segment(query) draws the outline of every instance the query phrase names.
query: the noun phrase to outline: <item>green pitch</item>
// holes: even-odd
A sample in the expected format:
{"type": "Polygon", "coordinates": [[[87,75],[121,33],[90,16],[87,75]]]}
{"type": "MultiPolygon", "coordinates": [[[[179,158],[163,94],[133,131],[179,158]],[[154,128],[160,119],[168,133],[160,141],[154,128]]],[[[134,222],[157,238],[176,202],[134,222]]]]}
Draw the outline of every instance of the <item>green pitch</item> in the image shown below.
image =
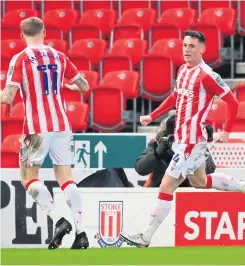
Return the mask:
{"type": "Polygon", "coordinates": [[[142,249],[136,248],[92,248],[85,250],[75,250],[63,249],[61,248],[56,250],[38,249],[1,249],[2,265],[165,265],[182,265],[190,264],[209,265],[213,264],[220,265],[245,265],[245,247],[172,247],[170,248],[147,248],[142,249]]]}

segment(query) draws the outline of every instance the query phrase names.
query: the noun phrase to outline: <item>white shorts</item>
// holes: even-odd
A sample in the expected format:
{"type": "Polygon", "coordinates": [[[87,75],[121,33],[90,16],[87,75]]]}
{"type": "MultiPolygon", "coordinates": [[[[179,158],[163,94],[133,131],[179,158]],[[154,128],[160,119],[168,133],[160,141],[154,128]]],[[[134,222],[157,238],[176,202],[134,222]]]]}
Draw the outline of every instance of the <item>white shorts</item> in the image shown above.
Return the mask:
{"type": "Polygon", "coordinates": [[[54,165],[70,165],[74,164],[74,141],[72,132],[68,131],[61,131],[59,132],[49,132],[31,135],[23,135],[21,141],[20,158],[20,162],[26,164],[27,168],[33,165],[41,165],[44,161],[45,157],[49,154],[52,161],[54,165]]]}
{"type": "Polygon", "coordinates": [[[205,155],[207,147],[207,143],[205,142],[201,142],[203,143],[193,144],[180,144],[174,143],[172,147],[173,151],[174,151],[174,155],[166,171],[169,175],[177,179],[179,178],[180,174],[182,174],[184,178],[194,174],[194,170],[195,171],[204,163],[206,159],[205,155]]]}

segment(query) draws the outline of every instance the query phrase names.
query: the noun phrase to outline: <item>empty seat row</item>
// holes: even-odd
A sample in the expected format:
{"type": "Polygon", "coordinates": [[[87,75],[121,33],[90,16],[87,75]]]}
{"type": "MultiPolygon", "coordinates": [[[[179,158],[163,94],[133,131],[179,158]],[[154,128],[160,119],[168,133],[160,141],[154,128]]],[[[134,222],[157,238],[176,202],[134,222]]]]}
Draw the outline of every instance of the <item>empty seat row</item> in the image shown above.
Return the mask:
{"type": "MultiPolygon", "coordinates": [[[[151,54],[153,55],[147,55],[142,58],[140,64],[140,68],[141,92],[141,96],[148,99],[159,101],[164,99],[166,93],[170,91],[173,86],[173,82],[176,76],[176,68],[174,68],[173,62],[169,59],[164,56],[162,56],[151,54]]],[[[101,62],[101,69],[100,73],[101,77],[101,81],[105,76],[105,75],[112,71],[119,71],[119,73],[127,73],[132,70],[132,63],[127,57],[121,56],[108,56],[103,58],[101,62]]],[[[78,69],[84,70],[85,65],[84,62],[86,63],[88,61],[85,57],[85,60],[73,60],[74,64],[78,66],[78,69]]],[[[3,72],[2,78],[6,77],[6,73],[3,72]]],[[[85,68],[85,70],[90,70],[88,69],[85,68]]]]}
{"type": "MultiPolygon", "coordinates": [[[[160,18],[156,21],[156,14],[155,10],[147,8],[142,8],[140,9],[130,9],[125,11],[118,22],[116,22],[116,15],[115,11],[108,9],[101,9],[91,10],[84,13],[79,20],[77,11],[72,9],[63,9],[51,10],[45,13],[44,18],[44,22],[47,27],[49,26],[56,27],[66,34],[71,30],[71,35],[81,27],[82,30],[84,26],[94,27],[94,30],[97,29],[99,35],[101,33],[105,36],[109,36],[113,28],[119,26],[136,26],[142,29],[145,34],[152,26],[165,25],[176,27],[183,33],[187,29],[194,24],[206,25],[212,25],[218,27],[223,35],[232,35],[235,33],[236,19],[236,11],[231,8],[214,8],[206,9],[201,15],[197,24],[197,13],[194,9],[186,8],[169,9],[163,12],[160,18]]],[[[36,10],[29,10],[21,9],[19,10],[13,10],[6,14],[2,22],[2,26],[8,26],[19,27],[21,20],[31,16],[37,16],[36,10]]],[[[244,21],[241,19],[238,29],[244,27],[244,21]]]]}
{"type": "MultiPolygon", "coordinates": [[[[15,134],[20,134],[22,133],[24,117],[24,111],[23,104],[21,103],[17,103],[19,104],[14,105],[11,111],[9,116],[4,116],[8,111],[6,109],[10,107],[6,105],[1,105],[1,109],[2,113],[1,112],[2,136],[2,140],[4,140],[8,135],[15,134]]],[[[87,126],[89,110],[89,106],[87,103],[79,102],[67,102],[67,113],[73,132],[80,132],[85,131],[87,130],[87,126]]]]}
{"type": "MultiPolygon", "coordinates": [[[[126,99],[120,89],[109,86],[102,85],[90,91],[90,100],[89,104],[80,102],[67,102],[66,107],[68,118],[70,122],[71,126],[73,132],[77,132],[86,131],[88,126],[88,122],[89,114],[90,112],[90,121],[89,125],[92,129],[97,130],[101,132],[117,132],[126,127],[126,121],[123,115],[126,105],[126,99]],[[108,101],[110,103],[108,106],[108,101]]],[[[12,134],[20,134],[22,133],[24,117],[24,109],[22,103],[17,103],[19,104],[14,105],[10,113],[10,117],[2,117],[1,119],[2,141],[8,136],[12,134]]],[[[1,109],[8,108],[4,105],[1,105],[1,109]]],[[[2,113],[7,113],[4,109],[2,113]]]]}
{"type": "MultiPolygon", "coordinates": [[[[70,8],[75,9],[81,13],[89,10],[105,8],[117,10],[120,16],[125,10],[135,8],[151,8],[155,9],[158,13],[158,17],[166,10],[172,8],[195,8],[200,15],[206,8],[217,8],[224,7],[235,8],[240,7],[242,1],[227,0],[225,1],[203,0],[186,0],[178,1],[164,0],[132,1],[126,0],[112,1],[114,0],[106,1],[81,1],[68,0],[64,1],[59,1],[59,8],[70,8]]],[[[14,9],[21,9],[21,8],[41,10],[42,14],[49,10],[53,9],[57,9],[57,1],[47,1],[43,0],[39,1],[34,1],[30,0],[21,2],[22,1],[2,0],[2,7],[3,15],[7,12],[14,9]]]]}
{"type": "MultiPolygon", "coordinates": [[[[108,54],[106,51],[106,41],[99,39],[84,39],[75,41],[69,51],[66,50],[67,44],[64,40],[53,39],[55,40],[46,40],[45,44],[49,45],[66,54],[77,67],[79,70],[94,70],[100,72],[100,80],[108,71],[121,70],[140,70],[140,63],[143,58],[149,55],[154,55],[163,56],[173,61],[174,69],[184,63],[182,52],[182,39],[161,39],[154,42],[153,46],[150,50],[147,40],[135,39],[120,39],[114,42],[108,54]]],[[[3,40],[1,43],[1,62],[2,70],[7,71],[12,56],[20,52],[26,47],[24,42],[21,40],[3,40]]],[[[214,68],[218,61],[221,65],[223,61],[220,52],[220,43],[215,41],[217,36],[214,34],[212,39],[210,38],[206,44],[207,49],[203,56],[203,59],[214,68]]],[[[205,28],[207,31],[212,29],[205,28]]]]}
{"type": "MultiPolygon", "coordinates": [[[[208,124],[209,124],[214,127],[215,131],[220,130],[223,128],[225,121],[225,117],[227,117],[226,113],[227,111],[227,105],[224,101],[219,99],[215,99],[212,105],[212,107],[208,115],[207,120],[208,124]],[[221,116],[220,114],[225,114],[221,116]]],[[[245,107],[245,101],[241,101],[243,102],[239,102],[239,106],[237,115],[234,126],[233,125],[232,132],[245,132],[245,111],[244,113],[245,107]]]]}
{"type": "MultiPolygon", "coordinates": [[[[67,112],[69,121],[70,121],[73,132],[87,131],[88,120],[90,120],[90,126],[93,129],[102,132],[116,132],[125,128],[127,122],[124,117],[125,105],[125,98],[121,90],[112,86],[101,85],[101,86],[91,90],[90,105],[79,102],[71,102],[67,103],[67,112]],[[89,112],[90,114],[90,119],[89,118],[89,112]]],[[[23,105],[20,103],[13,107],[10,117],[2,119],[1,123],[2,125],[2,140],[13,134],[21,134],[22,132],[24,113],[23,105]]],[[[220,112],[226,114],[226,103],[219,99],[215,99],[211,109],[207,118],[207,122],[214,127],[215,130],[221,129],[225,121],[224,116],[220,116],[220,112]]],[[[245,107],[245,102],[240,102],[239,105],[238,112],[232,132],[245,132],[245,115],[244,111],[245,107]]],[[[2,104],[2,109],[6,106],[2,104]]]]}

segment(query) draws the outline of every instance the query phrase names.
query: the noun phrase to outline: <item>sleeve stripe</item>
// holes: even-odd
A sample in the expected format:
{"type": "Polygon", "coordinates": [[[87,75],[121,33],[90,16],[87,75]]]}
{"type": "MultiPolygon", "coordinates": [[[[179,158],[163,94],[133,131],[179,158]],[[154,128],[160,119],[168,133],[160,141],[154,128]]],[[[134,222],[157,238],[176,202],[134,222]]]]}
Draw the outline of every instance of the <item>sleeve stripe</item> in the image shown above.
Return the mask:
{"type": "Polygon", "coordinates": [[[218,98],[221,98],[225,96],[230,90],[224,90],[224,92],[218,96],[220,97],[218,98]]]}

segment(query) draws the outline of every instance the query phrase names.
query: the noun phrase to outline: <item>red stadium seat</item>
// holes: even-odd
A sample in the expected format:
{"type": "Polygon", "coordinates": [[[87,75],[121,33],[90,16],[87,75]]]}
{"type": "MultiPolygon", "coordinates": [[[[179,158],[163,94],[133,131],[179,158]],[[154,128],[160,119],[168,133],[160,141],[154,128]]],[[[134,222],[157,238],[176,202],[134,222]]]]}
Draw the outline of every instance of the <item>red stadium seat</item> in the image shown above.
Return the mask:
{"type": "Polygon", "coordinates": [[[133,131],[136,132],[136,112],[137,114],[136,105],[136,99],[138,98],[139,94],[139,73],[135,71],[114,71],[107,73],[104,77],[101,83],[102,85],[106,85],[113,88],[117,88],[121,90],[125,96],[125,100],[129,99],[133,99],[133,111],[134,115],[133,124],[133,131]]]}
{"type": "Polygon", "coordinates": [[[87,100],[90,96],[90,91],[97,86],[98,86],[99,80],[99,76],[98,72],[94,71],[88,71],[84,70],[79,72],[81,73],[81,74],[83,78],[85,78],[88,82],[90,88],[89,91],[83,94],[84,99],[87,100]]]}
{"type": "Polygon", "coordinates": [[[141,66],[140,73],[142,82],[141,91],[141,96],[150,100],[158,101],[162,101],[170,91],[173,86],[173,79],[175,78],[175,74],[172,61],[165,57],[152,55],[144,57],[141,62],[141,66]]]}
{"type": "Polygon", "coordinates": [[[213,103],[208,115],[207,120],[208,124],[209,124],[214,127],[215,130],[222,129],[223,124],[225,121],[227,106],[227,104],[222,100],[218,99],[214,99],[213,103]]]}
{"type": "Polygon", "coordinates": [[[46,34],[45,39],[64,39],[62,30],[58,27],[50,26],[46,25],[48,26],[45,25],[46,30],[46,34]]]}
{"type": "Polygon", "coordinates": [[[79,57],[75,55],[76,56],[69,56],[70,59],[75,66],[80,70],[92,70],[92,65],[90,60],[85,56],[79,56],[79,57]]]}
{"type": "Polygon", "coordinates": [[[240,1],[242,0],[238,1],[238,33],[244,36],[245,34],[245,1],[240,1]]]}
{"type": "Polygon", "coordinates": [[[97,130],[101,132],[116,132],[121,130],[126,127],[126,123],[123,118],[123,114],[125,110],[124,107],[124,99],[123,92],[119,89],[109,87],[101,85],[100,87],[94,88],[91,92],[90,97],[91,119],[91,123],[90,125],[92,129],[97,130]]]}
{"type": "Polygon", "coordinates": [[[147,51],[148,46],[147,41],[139,39],[122,39],[116,41],[111,49],[109,54],[111,55],[118,56],[126,56],[130,59],[136,69],[136,67],[137,65],[138,67],[141,59],[147,51]]]}
{"type": "Polygon", "coordinates": [[[163,12],[168,9],[177,8],[190,8],[190,1],[188,0],[179,1],[165,0],[159,0],[158,3],[158,17],[160,18],[163,12]]]}
{"type": "Polygon", "coordinates": [[[155,10],[148,8],[137,8],[133,9],[129,9],[123,12],[118,24],[121,25],[132,25],[137,26],[143,29],[145,32],[149,30],[153,23],[155,22],[156,18],[156,14],[155,10]]]}
{"type": "Polygon", "coordinates": [[[81,1],[81,14],[89,10],[98,9],[111,9],[113,6],[113,2],[115,1],[111,0],[108,0],[110,1],[104,0],[106,1],[102,0],[104,1],[81,1]]]}
{"type": "MultiPolygon", "coordinates": [[[[243,102],[239,102],[239,104],[237,116],[236,118],[239,119],[241,119],[245,120],[245,105],[245,101],[241,101],[243,102]]],[[[245,121],[244,122],[244,127],[245,125],[245,121]]]]}
{"type": "Polygon", "coordinates": [[[1,56],[6,56],[4,57],[12,58],[14,55],[19,53],[26,48],[26,45],[24,41],[23,40],[9,39],[7,40],[2,40],[1,43],[1,56]]]}
{"type": "MultiPolygon", "coordinates": [[[[66,103],[71,102],[83,102],[83,94],[82,94],[78,91],[74,91],[69,89],[65,87],[65,84],[62,89],[62,93],[66,102],[66,103]]],[[[65,78],[64,81],[64,83],[73,84],[73,83],[69,81],[69,80],[65,78]]]]}
{"type": "Polygon", "coordinates": [[[19,159],[20,141],[21,135],[8,135],[3,141],[1,149],[1,167],[4,168],[18,168],[19,166],[19,159]]]}
{"type": "Polygon", "coordinates": [[[102,81],[103,76],[107,73],[111,71],[128,70],[133,70],[133,66],[131,60],[127,57],[129,56],[121,56],[111,55],[107,55],[103,57],[100,62],[100,78],[102,81]]]}
{"type": "Polygon", "coordinates": [[[8,71],[10,60],[10,58],[5,57],[1,56],[1,70],[6,71],[8,71]]]}
{"type": "MultiPolygon", "coordinates": [[[[63,92],[66,102],[80,102],[88,99],[90,95],[90,91],[95,87],[98,85],[99,80],[99,76],[98,72],[85,70],[80,70],[81,76],[87,80],[90,88],[88,92],[81,94],[77,91],[73,91],[69,89],[64,86],[63,91],[63,92]]],[[[65,83],[72,84],[74,84],[73,83],[66,79],[65,78],[65,83]]]]}
{"type": "Polygon", "coordinates": [[[20,31],[19,27],[8,26],[4,26],[4,24],[1,28],[1,40],[12,39],[21,39],[20,32],[20,31]]]}
{"type": "Polygon", "coordinates": [[[2,25],[14,26],[19,28],[20,26],[20,22],[25,19],[29,17],[36,17],[37,15],[37,11],[32,9],[19,9],[15,10],[12,10],[6,13],[4,17],[3,18],[2,25]]]}
{"type": "MultiPolygon", "coordinates": [[[[239,102],[244,102],[245,100],[245,82],[243,82],[236,84],[233,88],[232,90],[236,91],[235,92],[236,97],[239,102]]],[[[244,112],[245,114],[245,109],[244,112]]]]}
{"type": "Polygon", "coordinates": [[[102,39],[102,33],[99,28],[98,28],[94,26],[81,25],[77,25],[70,30],[69,35],[69,47],[72,47],[72,44],[78,40],[85,39],[102,39]]]}
{"type": "Polygon", "coordinates": [[[17,103],[19,104],[14,105],[11,111],[10,116],[10,117],[2,122],[2,139],[4,140],[6,136],[13,134],[21,134],[22,132],[24,117],[24,111],[23,104],[21,103],[17,103]]]}
{"type": "Polygon", "coordinates": [[[238,111],[236,119],[234,126],[233,124],[232,132],[243,132],[244,134],[245,130],[245,101],[239,103],[238,111]]]}
{"type": "Polygon", "coordinates": [[[203,12],[205,10],[211,8],[231,8],[232,6],[232,2],[231,0],[221,1],[205,0],[201,0],[198,2],[199,4],[198,8],[199,12],[199,17],[203,12]]]}
{"type": "Polygon", "coordinates": [[[26,9],[34,9],[34,1],[30,0],[26,1],[16,1],[8,0],[4,0],[3,3],[4,14],[5,13],[11,11],[9,10],[26,9]]]}
{"type": "Polygon", "coordinates": [[[7,78],[7,71],[1,70],[0,69],[1,73],[0,71],[1,86],[1,90],[3,90],[5,87],[6,82],[7,78]]]}
{"type": "Polygon", "coordinates": [[[194,30],[201,31],[206,37],[206,50],[203,56],[204,61],[213,66],[217,66],[222,65],[223,61],[223,60],[220,54],[220,50],[222,47],[222,38],[221,33],[218,27],[216,27],[218,26],[197,24],[190,27],[194,30]]]}
{"type": "Polygon", "coordinates": [[[151,0],[141,1],[132,1],[124,0],[119,0],[118,2],[119,6],[118,8],[120,17],[124,12],[125,10],[139,8],[151,8],[151,0]]]}
{"type": "Polygon", "coordinates": [[[105,53],[106,43],[104,40],[96,39],[82,39],[84,40],[79,40],[73,43],[73,44],[70,50],[70,55],[74,57],[85,57],[89,59],[94,66],[98,65],[100,60],[104,54],[105,53]]]}
{"type": "Polygon", "coordinates": [[[153,25],[149,32],[149,42],[150,48],[152,47],[154,43],[158,40],[165,39],[169,39],[173,38],[176,39],[180,39],[181,37],[181,33],[178,27],[166,25],[156,24],[154,25],[153,25]]]}
{"type": "Polygon", "coordinates": [[[203,24],[214,25],[218,27],[223,35],[233,35],[235,34],[236,20],[236,13],[234,9],[230,8],[209,8],[211,9],[206,9],[201,15],[199,22],[201,24],[203,24]]]}
{"type": "Polygon", "coordinates": [[[44,15],[44,21],[45,25],[52,26],[60,28],[63,32],[67,34],[69,30],[77,24],[78,17],[78,13],[76,10],[70,9],[54,9],[47,11],[44,15]]]}
{"type": "Polygon", "coordinates": [[[9,40],[2,40],[1,43],[1,69],[4,70],[8,70],[10,60],[11,60],[14,55],[19,53],[26,48],[26,45],[24,41],[22,40],[11,39],[9,40]]]}
{"type": "Polygon", "coordinates": [[[67,41],[58,39],[45,39],[44,44],[49,46],[61,52],[66,54],[67,53],[67,49],[68,45],[67,46],[67,41]]]}
{"type": "MultiPolygon", "coordinates": [[[[204,25],[206,24],[218,27],[221,33],[221,46],[223,46],[224,41],[223,37],[226,36],[231,36],[231,57],[230,55],[231,63],[231,78],[235,77],[234,76],[234,35],[236,31],[236,13],[234,9],[230,8],[210,8],[212,9],[208,9],[204,10],[200,17],[199,24],[204,25]]],[[[219,39],[215,38],[217,39],[212,39],[212,43],[213,43],[219,39]]],[[[210,52],[209,48],[207,46],[207,51],[210,52]]]]}
{"type": "Polygon", "coordinates": [[[46,0],[42,1],[42,13],[44,14],[45,12],[50,10],[59,8],[60,9],[73,9],[74,7],[74,2],[73,0],[59,1],[57,4],[57,1],[49,1],[46,0]]]}
{"type": "Polygon", "coordinates": [[[110,35],[110,32],[116,21],[116,13],[114,10],[108,9],[98,9],[94,10],[90,10],[83,13],[79,22],[80,24],[85,25],[94,26],[100,29],[103,35],[108,36],[110,35]]]}
{"type": "Polygon", "coordinates": [[[161,24],[170,25],[179,28],[182,33],[188,29],[189,29],[190,25],[196,23],[197,18],[197,14],[195,10],[190,8],[176,8],[174,9],[168,9],[163,12],[161,17],[158,22],[161,24]]]}
{"type": "Polygon", "coordinates": [[[185,63],[184,58],[183,60],[182,45],[183,41],[179,39],[163,39],[156,42],[155,42],[150,53],[150,54],[154,55],[158,55],[166,57],[173,61],[174,65],[178,67],[185,63]]]}
{"type": "Polygon", "coordinates": [[[1,122],[7,119],[9,115],[10,107],[10,105],[6,104],[1,104],[1,113],[0,120],[1,122]]]}
{"type": "Polygon", "coordinates": [[[67,113],[68,119],[70,123],[72,128],[72,132],[76,133],[77,132],[86,131],[87,129],[88,120],[89,112],[89,105],[85,103],[79,102],[68,102],[67,105],[67,113]]]}
{"type": "Polygon", "coordinates": [[[133,25],[126,25],[128,26],[121,25],[117,25],[112,29],[110,37],[110,49],[113,45],[113,44],[116,40],[123,39],[138,38],[143,40],[144,38],[144,31],[140,27],[133,25]]]}
{"type": "Polygon", "coordinates": [[[101,83],[103,85],[107,85],[122,90],[124,95],[127,99],[133,98],[137,98],[139,95],[139,90],[138,92],[139,84],[139,73],[135,71],[111,71],[113,72],[108,72],[104,77],[101,83]]]}
{"type": "Polygon", "coordinates": [[[21,40],[10,39],[8,40],[2,40],[1,43],[1,56],[7,56],[8,58],[12,58],[14,55],[19,53],[26,48],[26,46],[25,42],[21,40]]]}

